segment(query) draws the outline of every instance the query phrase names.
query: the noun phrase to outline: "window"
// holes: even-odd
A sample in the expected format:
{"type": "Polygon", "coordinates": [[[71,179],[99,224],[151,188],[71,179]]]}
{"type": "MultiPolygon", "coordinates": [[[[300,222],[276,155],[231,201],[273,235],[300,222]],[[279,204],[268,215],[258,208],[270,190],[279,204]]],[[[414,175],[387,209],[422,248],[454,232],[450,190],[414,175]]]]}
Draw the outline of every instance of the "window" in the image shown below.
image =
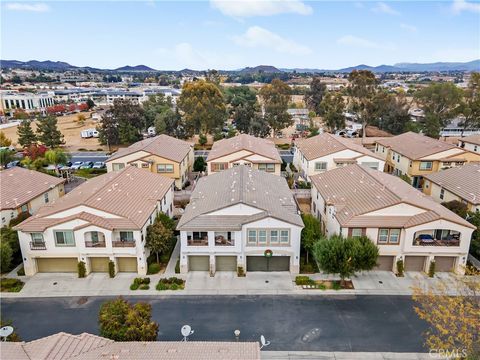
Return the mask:
{"type": "Polygon", "coordinates": [[[73,231],[55,231],[54,234],[55,236],[56,246],[75,246],[75,241],[73,231]]]}
{"type": "Polygon", "coordinates": [[[228,163],[212,163],[211,166],[211,171],[215,172],[218,171],[226,170],[228,167],[228,163]]]}
{"type": "Polygon", "coordinates": [[[120,241],[134,241],[133,232],[131,231],[120,231],[120,241]]]}
{"type": "Polygon", "coordinates": [[[45,194],[44,192],[44,202],[47,203],[49,202],[49,196],[47,191],[45,194]]]}
{"type": "Polygon", "coordinates": [[[422,170],[431,170],[433,165],[434,164],[430,161],[426,162],[422,161],[421,163],[420,161],[419,169],[422,170]]]}
{"type": "Polygon", "coordinates": [[[273,244],[278,244],[279,242],[279,234],[278,230],[271,230],[270,233],[270,243],[273,244]]]}
{"type": "Polygon", "coordinates": [[[327,169],[327,163],[325,162],[316,162],[315,165],[315,171],[326,171],[327,169]]]}
{"type": "Polygon", "coordinates": [[[399,242],[401,229],[379,229],[378,238],[378,243],[381,244],[398,244],[399,242]]]}
{"type": "Polygon", "coordinates": [[[248,233],[248,243],[251,244],[256,244],[256,230],[249,230],[248,233]]]}
{"type": "Polygon", "coordinates": [[[439,197],[443,200],[444,199],[445,191],[444,189],[441,189],[439,197]]]}
{"type": "Polygon", "coordinates": [[[113,171],[117,171],[122,169],[125,168],[125,164],[123,163],[113,163],[112,166],[113,171]]]}
{"type": "Polygon", "coordinates": [[[42,243],[44,242],[43,235],[42,233],[31,233],[31,238],[33,243],[42,243]]]}
{"type": "Polygon", "coordinates": [[[266,244],[267,242],[267,231],[265,230],[259,230],[258,233],[258,244],[266,244]]]}
{"type": "Polygon", "coordinates": [[[353,228],[351,233],[351,237],[355,238],[360,237],[364,234],[363,233],[362,228],[353,228]]]}
{"type": "Polygon", "coordinates": [[[316,213],[316,204],[317,203],[313,202],[313,213],[316,213]]]}
{"type": "Polygon", "coordinates": [[[25,204],[21,206],[21,212],[24,213],[28,212],[28,206],[29,205],[25,204]]]}
{"type": "Polygon", "coordinates": [[[173,164],[158,164],[157,167],[157,172],[162,173],[173,173],[174,169],[173,164]]]}
{"type": "Polygon", "coordinates": [[[280,242],[284,244],[289,243],[289,231],[287,230],[281,230],[280,233],[280,242]]]}
{"type": "Polygon", "coordinates": [[[91,239],[92,243],[98,243],[99,239],[99,235],[97,231],[92,231],[91,234],[91,239]]]}
{"type": "Polygon", "coordinates": [[[267,163],[269,164],[258,164],[258,170],[262,170],[268,172],[275,172],[275,164],[271,163],[267,163]]]}
{"type": "Polygon", "coordinates": [[[399,163],[401,158],[401,156],[399,155],[397,155],[397,163],[399,163]]]}
{"type": "Polygon", "coordinates": [[[389,231],[388,229],[380,229],[379,232],[378,239],[378,243],[388,243],[388,239],[389,231]]]}
{"type": "Polygon", "coordinates": [[[141,166],[143,168],[149,168],[149,163],[142,163],[141,166]]]}

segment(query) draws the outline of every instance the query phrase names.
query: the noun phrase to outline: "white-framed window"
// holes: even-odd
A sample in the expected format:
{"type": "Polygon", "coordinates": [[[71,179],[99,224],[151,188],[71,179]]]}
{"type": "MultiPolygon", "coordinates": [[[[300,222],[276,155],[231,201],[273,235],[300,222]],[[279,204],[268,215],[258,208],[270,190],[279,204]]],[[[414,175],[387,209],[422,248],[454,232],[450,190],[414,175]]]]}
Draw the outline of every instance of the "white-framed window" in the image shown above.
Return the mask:
{"type": "Polygon", "coordinates": [[[378,243],[381,244],[398,244],[400,239],[400,237],[401,229],[390,229],[382,228],[384,229],[379,229],[378,238],[378,243]]]}
{"type": "Polygon", "coordinates": [[[24,213],[28,212],[28,206],[29,205],[25,204],[21,206],[21,212],[24,213]]]}
{"type": "Polygon", "coordinates": [[[388,243],[388,239],[389,231],[388,229],[380,229],[379,232],[378,239],[378,243],[388,243]]]}
{"type": "Polygon", "coordinates": [[[427,170],[431,170],[433,166],[433,163],[430,161],[422,161],[421,163],[420,161],[419,169],[422,170],[426,171],[427,170]]]}
{"type": "Polygon", "coordinates": [[[258,233],[258,244],[266,244],[267,242],[267,231],[265,230],[259,230],[258,233]]]}
{"type": "Polygon", "coordinates": [[[363,233],[362,228],[352,228],[351,236],[354,238],[361,237],[363,233]]]}
{"type": "Polygon", "coordinates": [[[43,243],[44,240],[43,235],[42,233],[31,233],[31,238],[33,243],[43,243]]]}
{"type": "Polygon", "coordinates": [[[271,163],[260,163],[262,164],[258,164],[258,170],[262,170],[268,172],[275,172],[275,164],[271,163]]]}
{"type": "Polygon", "coordinates": [[[390,229],[389,242],[393,244],[397,244],[399,243],[400,235],[400,229],[390,229]]]}
{"type": "Polygon", "coordinates": [[[440,196],[439,194],[440,199],[442,199],[443,201],[445,194],[445,190],[442,188],[440,191],[440,196]]]}
{"type": "Polygon", "coordinates": [[[134,241],[133,231],[120,231],[120,241],[134,241]]]}
{"type": "Polygon", "coordinates": [[[56,246],[75,246],[75,241],[73,231],[67,231],[54,231],[55,239],[56,246]]]}
{"type": "Polygon", "coordinates": [[[44,202],[47,203],[49,202],[49,195],[47,191],[45,194],[44,192],[44,202]]]}
{"type": "Polygon", "coordinates": [[[157,164],[157,172],[162,173],[172,173],[174,172],[174,168],[173,164],[157,164]]]}
{"type": "Polygon", "coordinates": [[[290,239],[289,238],[289,231],[287,230],[281,230],[280,233],[280,241],[282,244],[286,244],[289,243],[290,239]]]}
{"type": "Polygon", "coordinates": [[[270,233],[270,243],[273,244],[278,244],[279,242],[279,234],[278,230],[271,230],[270,233]]]}
{"type": "Polygon", "coordinates": [[[315,171],[326,171],[327,169],[327,162],[315,162],[315,171]]]}
{"type": "Polygon", "coordinates": [[[149,168],[150,164],[148,163],[142,163],[141,166],[143,168],[149,168]]]}
{"type": "Polygon", "coordinates": [[[378,162],[362,162],[361,165],[364,166],[368,167],[375,170],[378,170],[379,165],[378,162]]]}
{"type": "Polygon", "coordinates": [[[112,163],[112,167],[113,171],[117,171],[122,169],[125,168],[125,164],[123,163],[112,163]]]}
{"type": "Polygon", "coordinates": [[[248,230],[248,243],[251,244],[256,244],[257,240],[257,234],[256,230],[248,230]]]}

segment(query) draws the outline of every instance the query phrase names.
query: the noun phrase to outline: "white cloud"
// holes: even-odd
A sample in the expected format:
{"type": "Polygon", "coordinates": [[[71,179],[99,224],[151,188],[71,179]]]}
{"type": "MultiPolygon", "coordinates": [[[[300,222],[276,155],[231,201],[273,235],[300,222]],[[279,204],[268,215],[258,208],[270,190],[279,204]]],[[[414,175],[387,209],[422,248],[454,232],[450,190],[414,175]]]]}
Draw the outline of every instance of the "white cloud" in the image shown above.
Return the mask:
{"type": "Polygon", "coordinates": [[[233,39],[238,45],[246,47],[254,48],[256,47],[266,49],[270,49],[280,53],[285,53],[299,55],[306,55],[312,53],[311,49],[306,46],[297,43],[292,40],[281,37],[281,36],[259,26],[252,26],[243,34],[239,36],[235,36],[233,39]]]}
{"type": "Polygon", "coordinates": [[[286,13],[293,13],[303,15],[312,15],[313,9],[308,5],[299,0],[210,0],[211,6],[221,12],[225,15],[238,18],[258,16],[268,16],[286,13]]]}
{"type": "Polygon", "coordinates": [[[454,0],[452,6],[453,11],[457,14],[462,12],[463,11],[468,11],[473,12],[480,13],[480,3],[466,2],[468,1],[462,0],[454,0]]]}
{"type": "Polygon", "coordinates": [[[400,26],[402,29],[412,32],[416,32],[417,30],[418,29],[414,26],[409,24],[401,23],[400,26]]]}
{"type": "Polygon", "coordinates": [[[383,13],[393,15],[399,15],[400,13],[389,5],[383,2],[378,2],[372,9],[372,11],[379,13],[383,13]]]}
{"type": "Polygon", "coordinates": [[[44,3],[26,4],[28,3],[7,3],[6,5],[6,9],[16,11],[40,12],[48,12],[50,9],[48,5],[44,3]]]}
{"type": "Polygon", "coordinates": [[[366,39],[354,36],[355,35],[345,35],[338,39],[337,43],[341,45],[349,46],[358,48],[371,49],[394,50],[395,48],[394,44],[382,44],[366,39]]]}

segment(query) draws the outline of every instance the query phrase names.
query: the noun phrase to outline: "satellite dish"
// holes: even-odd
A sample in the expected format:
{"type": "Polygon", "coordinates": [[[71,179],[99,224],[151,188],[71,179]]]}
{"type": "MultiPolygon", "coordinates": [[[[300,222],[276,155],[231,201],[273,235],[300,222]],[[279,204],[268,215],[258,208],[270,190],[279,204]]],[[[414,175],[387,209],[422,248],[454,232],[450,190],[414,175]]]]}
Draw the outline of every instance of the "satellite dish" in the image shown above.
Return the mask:
{"type": "Polygon", "coordinates": [[[181,329],[181,333],[183,337],[183,341],[187,341],[188,337],[194,333],[194,331],[192,330],[190,325],[183,325],[181,329]]]}
{"type": "Polygon", "coordinates": [[[3,341],[6,341],[7,337],[11,335],[14,331],[14,328],[10,326],[5,326],[1,328],[0,329],[0,338],[3,338],[3,341]]]}
{"type": "Polygon", "coordinates": [[[270,341],[266,341],[265,337],[262,334],[260,338],[261,341],[261,345],[260,350],[264,347],[268,346],[270,345],[270,341]]]}

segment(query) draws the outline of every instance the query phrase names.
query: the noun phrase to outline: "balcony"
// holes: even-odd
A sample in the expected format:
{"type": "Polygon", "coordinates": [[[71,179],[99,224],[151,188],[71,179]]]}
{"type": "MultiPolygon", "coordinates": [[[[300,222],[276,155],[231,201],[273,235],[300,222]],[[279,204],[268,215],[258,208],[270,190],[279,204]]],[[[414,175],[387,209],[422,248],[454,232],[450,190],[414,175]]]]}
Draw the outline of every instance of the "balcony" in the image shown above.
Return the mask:
{"type": "Polygon", "coordinates": [[[432,246],[436,247],[440,246],[445,247],[445,246],[456,247],[460,246],[460,233],[456,231],[450,230],[426,230],[415,233],[413,243],[414,246],[432,246]]]}
{"type": "Polygon", "coordinates": [[[232,232],[215,232],[215,246],[234,246],[235,244],[235,240],[232,232]]]}
{"type": "Polygon", "coordinates": [[[30,242],[30,249],[33,250],[46,250],[46,243],[43,241],[36,241],[34,242],[30,242]]]}
{"type": "Polygon", "coordinates": [[[85,247],[90,248],[105,248],[106,246],[106,242],[104,241],[85,241],[85,247]]]}
{"type": "Polygon", "coordinates": [[[128,248],[136,246],[135,241],[124,241],[118,240],[116,241],[112,241],[112,246],[115,247],[120,248],[124,248],[128,247],[128,248]]]}
{"type": "Polygon", "coordinates": [[[208,233],[206,232],[190,232],[188,233],[187,234],[187,245],[190,246],[208,246],[208,233]]]}

